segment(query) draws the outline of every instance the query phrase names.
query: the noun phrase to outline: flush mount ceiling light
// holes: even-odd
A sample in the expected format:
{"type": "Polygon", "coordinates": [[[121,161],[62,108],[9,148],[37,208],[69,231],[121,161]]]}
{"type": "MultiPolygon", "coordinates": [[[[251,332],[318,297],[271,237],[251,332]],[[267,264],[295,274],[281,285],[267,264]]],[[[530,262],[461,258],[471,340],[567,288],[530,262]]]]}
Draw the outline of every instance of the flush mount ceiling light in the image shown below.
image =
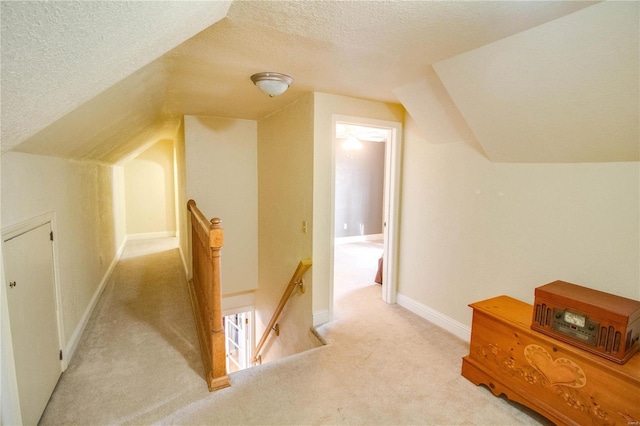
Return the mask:
{"type": "Polygon", "coordinates": [[[285,92],[294,80],[289,76],[284,74],[273,72],[261,72],[251,76],[251,79],[260,89],[271,97],[279,95],[285,92]]]}

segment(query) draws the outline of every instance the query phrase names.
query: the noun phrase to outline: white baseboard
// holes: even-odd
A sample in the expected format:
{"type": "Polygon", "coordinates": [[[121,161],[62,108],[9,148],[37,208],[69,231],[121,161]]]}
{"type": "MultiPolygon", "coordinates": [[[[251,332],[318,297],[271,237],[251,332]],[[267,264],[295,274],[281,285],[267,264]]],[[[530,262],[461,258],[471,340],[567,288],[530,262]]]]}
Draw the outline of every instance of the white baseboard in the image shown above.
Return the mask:
{"type": "Polygon", "coordinates": [[[366,241],[379,240],[384,238],[383,234],[369,234],[367,235],[361,235],[345,237],[339,237],[335,238],[335,244],[341,244],[357,242],[362,242],[366,241]]]}
{"type": "Polygon", "coordinates": [[[316,327],[329,322],[330,320],[329,310],[323,310],[322,311],[316,312],[313,313],[313,326],[316,327]]]}
{"type": "Polygon", "coordinates": [[[439,312],[408,297],[398,293],[397,296],[397,303],[401,306],[443,329],[467,342],[470,342],[471,328],[439,312]]]}
{"type": "Polygon", "coordinates": [[[142,233],[130,234],[127,235],[128,240],[133,240],[150,239],[159,238],[176,237],[176,231],[163,231],[161,232],[142,233]]]}
{"type": "Polygon", "coordinates": [[[117,263],[121,257],[129,236],[125,236],[122,243],[110,265],[93,295],[79,323],[71,337],[66,343],[63,359],[64,367],[66,369],[79,343],[81,337],[100,296],[104,290],[106,284],[109,280],[114,269],[117,263]]]}

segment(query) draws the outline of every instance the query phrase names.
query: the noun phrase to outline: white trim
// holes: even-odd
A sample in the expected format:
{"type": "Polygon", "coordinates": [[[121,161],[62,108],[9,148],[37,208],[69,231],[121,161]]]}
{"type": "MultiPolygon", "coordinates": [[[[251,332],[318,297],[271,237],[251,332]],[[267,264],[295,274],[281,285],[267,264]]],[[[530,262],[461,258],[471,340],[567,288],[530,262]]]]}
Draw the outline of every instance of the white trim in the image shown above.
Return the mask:
{"type": "Polygon", "coordinates": [[[47,212],[23,221],[16,224],[7,226],[2,229],[2,240],[3,242],[16,237],[55,220],[55,212],[47,212]]]}
{"type": "Polygon", "coordinates": [[[255,351],[256,334],[255,301],[255,291],[250,291],[221,297],[221,306],[222,314],[224,317],[231,315],[244,312],[250,312],[249,361],[255,351]]]}
{"type": "MultiPolygon", "coordinates": [[[[255,306],[253,304],[245,306],[227,309],[222,311],[222,316],[225,317],[236,314],[245,313],[249,313],[249,317],[250,317],[248,326],[249,330],[248,336],[248,347],[246,352],[247,360],[246,358],[248,369],[251,365],[251,360],[255,351],[255,306]]],[[[237,298],[236,301],[242,300],[242,295],[238,296],[233,296],[230,298],[237,298]]],[[[228,356],[228,348],[225,336],[225,351],[228,356]]],[[[229,358],[227,355],[227,370],[229,370],[229,358]]],[[[251,293],[251,297],[255,294],[251,293]]],[[[225,335],[226,333],[226,325],[225,327],[225,335]]]]}
{"type": "Polygon", "coordinates": [[[465,341],[470,343],[471,328],[443,314],[402,294],[398,293],[397,296],[397,303],[404,308],[412,312],[443,329],[465,341]]]}
{"type": "MultiPolygon", "coordinates": [[[[0,270],[2,282],[0,300],[0,340],[1,344],[0,349],[0,392],[1,396],[0,411],[0,424],[13,425],[17,425],[22,424],[22,418],[20,405],[13,347],[8,307],[6,288],[7,288],[4,270],[4,263],[0,261],[0,270]]],[[[2,246],[0,243],[0,254],[2,254],[2,246]]]]}
{"type": "Polygon", "coordinates": [[[125,236],[122,243],[109,267],[103,277],[98,287],[94,293],[79,323],[64,349],[64,359],[68,365],[77,348],[79,342],[98,300],[111,276],[112,273],[117,263],[121,257],[129,236],[125,236]]]}
{"type": "Polygon", "coordinates": [[[329,322],[330,320],[330,315],[329,310],[321,310],[323,311],[315,312],[313,314],[313,326],[316,327],[329,322]]]}
{"type": "MultiPolygon", "coordinates": [[[[63,348],[67,338],[64,327],[63,299],[61,287],[60,283],[62,282],[59,274],[58,238],[57,224],[56,222],[55,213],[51,212],[50,228],[53,235],[52,247],[53,253],[54,274],[57,308],[59,313],[58,318],[58,322],[60,341],[60,348],[63,348]]],[[[68,365],[68,360],[63,355],[62,364],[62,370],[65,371],[68,365]]]]}
{"type": "Polygon", "coordinates": [[[222,316],[224,317],[232,315],[237,314],[248,312],[253,312],[256,308],[252,305],[248,305],[246,306],[238,307],[222,310],[222,316]]]}
{"type": "Polygon", "coordinates": [[[159,238],[176,237],[176,231],[159,231],[161,232],[141,233],[131,234],[127,234],[128,240],[133,240],[152,239],[159,238]]]}
{"type": "Polygon", "coordinates": [[[379,240],[384,238],[384,234],[380,233],[381,234],[373,234],[363,235],[344,237],[339,237],[335,238],[335,245],[357,242],[363,242],[375,240],[379,240]]]}
{"type": "Polygon", "coordinates": [[[384,265],[383,272],[382,299],[389,304],[395,304],[397,300],[397,277],[398,255],[398,243],[400,208],[400,190],[402,150],[402,125],[398,123],[389,123],[392,135],[385,147],[384,208],[383,223],[384,243],[383,263],[384,265]]]}

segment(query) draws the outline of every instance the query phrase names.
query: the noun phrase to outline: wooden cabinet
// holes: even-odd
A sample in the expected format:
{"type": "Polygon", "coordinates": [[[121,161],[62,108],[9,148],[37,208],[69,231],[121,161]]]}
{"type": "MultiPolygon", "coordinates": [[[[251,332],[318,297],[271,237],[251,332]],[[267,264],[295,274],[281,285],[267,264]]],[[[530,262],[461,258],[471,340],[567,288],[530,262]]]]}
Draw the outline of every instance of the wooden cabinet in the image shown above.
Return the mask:
{"type": "Polygon", "coordinates": [[[505,394],[509,399],[520,403],[538,412],[557,424],[582,425],[640,425],[640,352],[635,355],[623,366],[530,329],[533,306],[506,296],[501,296],[469,305],[473,308],[472,330],[469,355],[463,358],[461,374],[476,385],[483,384],[489,387],[494,395],[505,394]]]}

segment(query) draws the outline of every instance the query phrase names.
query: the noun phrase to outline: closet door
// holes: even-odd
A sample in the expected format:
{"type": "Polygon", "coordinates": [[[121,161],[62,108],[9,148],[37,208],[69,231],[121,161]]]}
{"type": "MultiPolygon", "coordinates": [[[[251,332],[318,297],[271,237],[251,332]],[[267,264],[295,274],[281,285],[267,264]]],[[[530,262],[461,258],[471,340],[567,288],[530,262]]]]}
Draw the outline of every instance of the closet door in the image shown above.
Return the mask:
{"type": "Polygon", "coordinates": [[[3,253],[7,287],[7,298],[19,396],[23,425],[37,425],[62,371],[57,316],[52,243],[50,222],[11,238],[3,242],[3,253]]]}

